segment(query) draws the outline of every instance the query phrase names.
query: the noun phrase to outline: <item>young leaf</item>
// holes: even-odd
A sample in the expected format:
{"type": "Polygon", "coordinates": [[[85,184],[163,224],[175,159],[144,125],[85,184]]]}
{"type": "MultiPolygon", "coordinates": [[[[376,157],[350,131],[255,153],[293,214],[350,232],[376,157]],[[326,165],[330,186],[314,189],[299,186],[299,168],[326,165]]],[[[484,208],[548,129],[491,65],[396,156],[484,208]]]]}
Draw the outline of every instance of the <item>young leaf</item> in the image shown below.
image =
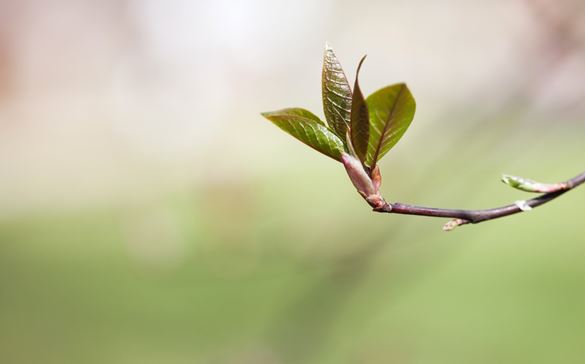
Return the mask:
{"type": "Polygon", "coordinates": [[[332,132],[331,132],[319,118],[307,110],[299,108],[289,108],[271,112],[262,113],[263,116],[272,122],[277,126],[302,142],[316,150],[336,160],[341,161],[341,155],[345,152],[343,142],[332,132]]]}
{"type": "Polygon", "coordinates": [[[266,117],[265,113],[266,114],[271,115],[276,114],[280,115],[283,114],[292,116],[296,116],[312,120],[326,127],[326,125],[320,118],[308,110],[301,108],[287,108],[272,112],[266,112],[261,114],[266,117]]]}
{"type": "Polygon", "coordinates": [[[366,100],[369,111],[370,119],[370,133],[366,164],[371,167],[375,166],[378,161],[396,144],[406,131],[414,117],[416,106],[415,100],[406,85],[402,83],[383,88],[370,95],[366,100]]]}
{"type": "Polygon", "coordinates": [[[569,188],[566,183],[560,183],[550,184],[538,182],[530,179],[516,176],[508,175],[502,175],[502,182],[507,184],[514,188],[527,192],[546,193],[555,192],[561,190],[565,190],[569,188]]]}
{"type": "Polygon", "coordinates": [[[342,140],[346,140],[346,133],[350,120],[352,93],[346,77],[340,64],[333,50],[327,44],[324,53],[322,76],[322,91],[323,105],[325,117],[329,126],[342,140]]]}
{"type": "Polygon", "coordinates": [[[369,117],[367,105],[360,88],[358,80],[360,71],[362,64],[366,57],[365,55],[360,61],[357,69],[352,100],[350,123],[350,136],[353,149],[361,162],[365,162],[369,143],[369,117]]]}

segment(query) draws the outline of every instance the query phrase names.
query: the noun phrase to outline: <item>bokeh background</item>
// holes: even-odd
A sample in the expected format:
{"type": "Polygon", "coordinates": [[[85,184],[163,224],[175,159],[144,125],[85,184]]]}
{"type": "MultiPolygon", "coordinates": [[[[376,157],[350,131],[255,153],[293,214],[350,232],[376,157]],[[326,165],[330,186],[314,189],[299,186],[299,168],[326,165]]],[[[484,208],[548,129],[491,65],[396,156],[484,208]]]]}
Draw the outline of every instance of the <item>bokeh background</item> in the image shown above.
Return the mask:
{"type": "Polygon", "coordinates": [[[320,95],[321,55],[326,40],[334,47],[351,81],[360,56],[369,54],[362,72],[362,89],[367,94],[387,84],[406,81],[418,101],[417,117],[405,137],[382,162],[383,194],[390,200],[445,207],[479,208],[490,207],[529,197],[498,182],[501,172],[548,181],[562,181],[582,171],[585,164],[585,4],[582,0],[452,0],[437,2],[418,0],[368,1],[188,0],[4,0],[0,2],[0,362],[5,363],[238,363],[263,364],[316,363],[582,363],[585,356],[585,190],[578,190],[529,213],[442,233],[440,219],[373,214],[353,189],[340,165],[304,146],[260,117],[259,112],[298,105],[322,115],[320,95]]]}

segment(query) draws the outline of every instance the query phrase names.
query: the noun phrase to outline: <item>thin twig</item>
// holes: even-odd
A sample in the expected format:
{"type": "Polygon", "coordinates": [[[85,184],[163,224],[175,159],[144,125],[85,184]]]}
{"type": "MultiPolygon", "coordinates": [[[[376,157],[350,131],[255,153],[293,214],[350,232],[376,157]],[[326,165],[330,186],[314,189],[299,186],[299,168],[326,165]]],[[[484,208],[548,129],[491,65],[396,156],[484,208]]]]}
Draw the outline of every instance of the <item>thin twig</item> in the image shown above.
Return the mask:
{"type": "Polygon", "coordinates": [[[570,190],[575,188],[585,182],[585,172],[584,172],[563,183],[566,188],[561,190],[543,194],[537,197],[524,201],[518,201],[515,203],[500,207],[488,209],[476,210],[449,209],[426,207],[405,204],[397,202],[391,203],[386,203],[382,206],[373,210],[378,212],[435,217],[456,219],[449,222],[445,225],[444,230],[448,231],[459,225],[468,224],[474,224],[522,212],[541,205],[553,200],[570,190]]]}

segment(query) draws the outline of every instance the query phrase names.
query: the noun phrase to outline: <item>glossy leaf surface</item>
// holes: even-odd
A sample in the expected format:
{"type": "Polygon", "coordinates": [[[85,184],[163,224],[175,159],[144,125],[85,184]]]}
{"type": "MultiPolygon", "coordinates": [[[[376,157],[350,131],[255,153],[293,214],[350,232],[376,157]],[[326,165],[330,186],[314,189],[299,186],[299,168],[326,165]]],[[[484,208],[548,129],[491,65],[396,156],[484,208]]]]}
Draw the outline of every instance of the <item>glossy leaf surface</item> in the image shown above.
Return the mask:
{"type": "Polygon", "coordinates": [[[299,108],[289,108],[271,112],[262,113],[262,115],[283,130],[302,142],[308,145],[314,149],[336,160],[341,161],[341,156],[344,151],[344,145],[341,139],[328,129],[323,122],[316,116],[307,110],[299,108]]]}
{"type": "Polygon", "coordinates": [[[410,125],[414,117],[416,106],[415,100],[406,85],[402,83],[383,88],[370,95],[366,100],[370,116],[369,142],[366,160],[366,165],[373,167],[400,139],[410,125]]]}
{"type": "Polygon", "coordinates": [[[346,134],[350,119],[352,96],[351,88],[340,64],[333,50],[327,44],[324,53],[322,75],[322,90],[323,106],[325,117],[329,126],[342,140],[346,140],[346,134]]]}

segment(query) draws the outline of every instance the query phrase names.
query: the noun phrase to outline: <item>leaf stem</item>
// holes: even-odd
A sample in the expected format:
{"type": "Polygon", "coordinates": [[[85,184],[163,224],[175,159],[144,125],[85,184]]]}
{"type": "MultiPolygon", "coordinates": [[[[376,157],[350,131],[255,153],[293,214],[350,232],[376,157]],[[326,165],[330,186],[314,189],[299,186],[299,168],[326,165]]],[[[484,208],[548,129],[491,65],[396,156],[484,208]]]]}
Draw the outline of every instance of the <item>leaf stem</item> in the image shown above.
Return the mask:
{"type": "MultiPolygon", "coordinates": [[[[416,206],[398,202],[390,203],[387,202],[382,206],[373,210],[377,212],[400,214],[457,219],[457,221],[450,221],[445,227],[446,231],[463,224],[475,224],[486,221],[511,215],[525,211],[518,203],[515,203],[495,208],[476,210],[451,209],[416,206]]],[[[585,171],[575,177],[563,182],[568,188],[543,194],[537,197],[524,201],[523,206],[527,206],[534,208],[551,201],[584,183],[585,183],[585,171]]]]}

